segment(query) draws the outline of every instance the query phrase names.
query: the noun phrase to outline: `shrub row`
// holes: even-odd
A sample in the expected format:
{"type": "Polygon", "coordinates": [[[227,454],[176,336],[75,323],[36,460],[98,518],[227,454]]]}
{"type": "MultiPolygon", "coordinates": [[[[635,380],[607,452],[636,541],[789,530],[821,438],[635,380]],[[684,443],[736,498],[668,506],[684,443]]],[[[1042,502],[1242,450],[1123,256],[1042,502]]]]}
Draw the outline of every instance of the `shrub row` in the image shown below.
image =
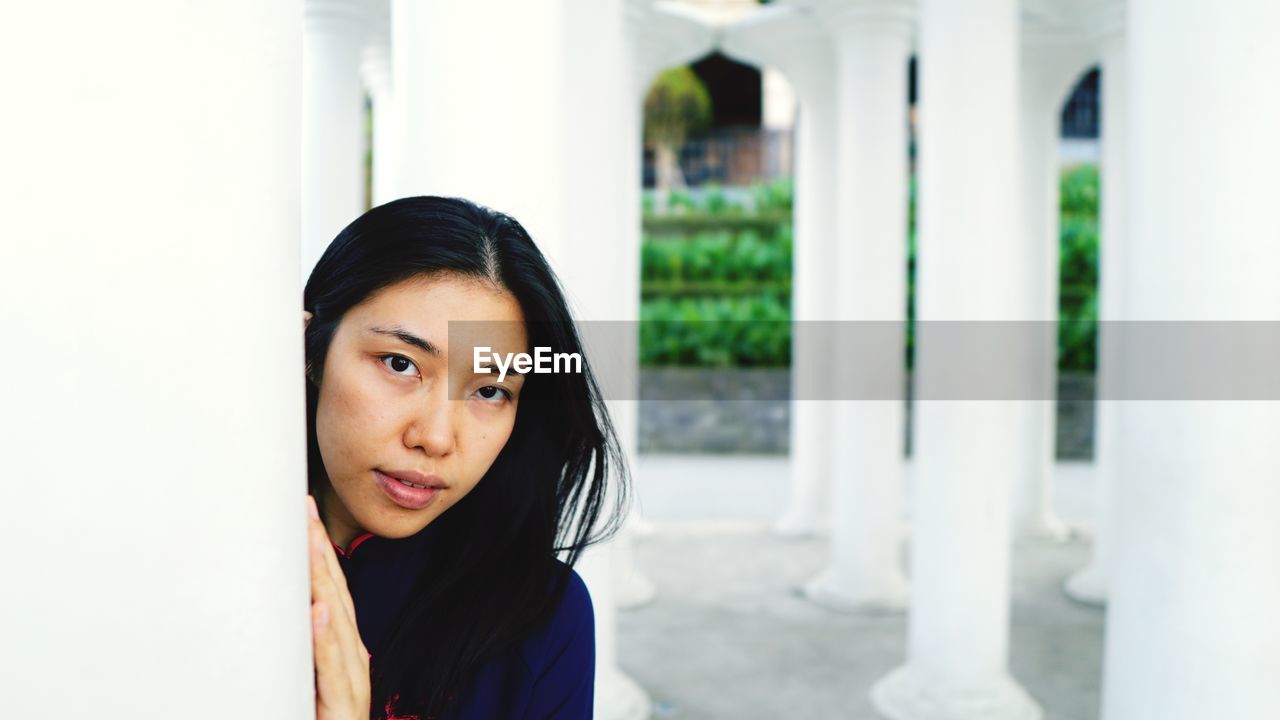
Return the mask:
{"type": "Polygon", "coordinates": [[[656,298],[642,302],[640,338],[641,366],[678,365],[715,367],[786,366],[790,363],[791,315],[786,298],[771,294],[762,294],[754,297],[730,298],[656,298]]]}
{"type": "Polygon", "coordinates": [[[696,284],[700,283],[723,284],[739,281],[768,282],[788,286],[791,275],[792,240],[789,226],[770,239],[751,229],[736,232],[729,230],[703,230],[687,238],[671,237],[652,237],[642,244],[642,283],[662,282],[669,287],[673,283],[696,284]]]}
{"type": "MultiPolygon", "coordinates": [[[[749,215],[742,207],[721,205],[714,190],[704,194],[696,214],[645,219],[646,234],[642,248],[642,319],[656,321],[643,323],[641,335],[642,364],[650,365],[710,365],[775,366],[789,363],[792,236],[789,217],[749,215]],[[724,320],[776,320],[784,322],[728,322],[724,320]]],[[[1061,182],[1061,289],[1058,360],[1063,371],[1090,372],[1095,369],[1098,259],[1098,204],[1099,180],[1096,166],[1080,165],[1064,173],[1061,182]]],[[[772,210],[790,209],[790,184],[755,187],[757,195],[775,194],[760,202],[772,210]]],[[[908,245],[908,315],[914,316],[915,222],[910,222],[908,245]]],[[[907,345],[914,345],[910,325],[907,345]]],[[[909,218],[915,217],[913,201],[909,218]]]]}

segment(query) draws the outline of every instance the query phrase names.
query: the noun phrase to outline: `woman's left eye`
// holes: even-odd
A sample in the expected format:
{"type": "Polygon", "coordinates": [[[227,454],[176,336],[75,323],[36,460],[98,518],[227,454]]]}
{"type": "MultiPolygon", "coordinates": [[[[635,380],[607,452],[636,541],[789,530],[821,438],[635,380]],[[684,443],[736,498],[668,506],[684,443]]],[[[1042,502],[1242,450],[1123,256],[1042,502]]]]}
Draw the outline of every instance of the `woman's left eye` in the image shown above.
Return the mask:
{"type": "Polygon", "coordinates": [[[411,375],[404,375],[403,370],[408,369],[417,369],[415,364],[410,360],[402,356],[394,354],[386,354],[379,357],[381,362],[396,374],[411,378],[411,375]],[[388,366],[387,360],[392,361],[388,366]]]}
{"type": "Polygon", "coordinates": [[[504,400],[511,400],[513,396],[511,392],[503,388],[493,385],[488,385],[478,389],[477,393],[486,400],[492,401],[496,399],[492,404],[499,404],[504,400]],[[497,391],[492,394],[485,394],[487,391],[497,391]]]}

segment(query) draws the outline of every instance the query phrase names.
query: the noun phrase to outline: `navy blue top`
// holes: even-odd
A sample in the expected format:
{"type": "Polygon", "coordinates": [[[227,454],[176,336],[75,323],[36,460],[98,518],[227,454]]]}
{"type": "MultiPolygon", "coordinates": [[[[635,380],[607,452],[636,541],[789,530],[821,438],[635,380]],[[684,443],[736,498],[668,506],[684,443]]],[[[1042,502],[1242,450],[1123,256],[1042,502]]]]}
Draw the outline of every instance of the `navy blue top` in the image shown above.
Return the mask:
{"type": "MultiPolygon", "coordinates": [[[[464,720],[546,719],[565,720],[590,719],[593,715],[595,656],[594,610],[587,587],[577,572],[558,559],[554,560],[570,573],[563,598],[548,622],[511,649],[496,656],[482,666],[467,695],[458,697],[449,717],[464,720]]],[[[426,550],[425,531],[409,538],[391,539],[365,533],[354,538],[347,552],[333,544],[353,599],[360,636],[375,664],[392,622],[406,602],[426,550]]],[[[414,716],[392,716],[391,720],[421,720],[414,716]]]]}

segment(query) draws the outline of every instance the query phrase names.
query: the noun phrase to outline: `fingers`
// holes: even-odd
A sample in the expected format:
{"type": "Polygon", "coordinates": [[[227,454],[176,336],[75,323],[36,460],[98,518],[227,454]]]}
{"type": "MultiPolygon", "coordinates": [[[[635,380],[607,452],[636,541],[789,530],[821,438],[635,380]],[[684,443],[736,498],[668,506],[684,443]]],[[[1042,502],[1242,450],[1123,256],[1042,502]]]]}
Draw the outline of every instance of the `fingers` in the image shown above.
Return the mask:
{"type": "Polygon", "coordinates": [[[356,705],[356,690],[352,681],[352,676],[333,626],[333,616],[325,602],[317,602],[312,605],[313,649],[315,657],[317,719],[340,718],[356,705]]]}
{"type": "Polygon", "coordinates": [[[317,718],[321,720],[343,720],[367,715],[369,706],[369,655],[359,635],[352,600],[331,543],[321,523],[313,514],[309,524],[309,561],[311,568],[313,643],[315,657],[317,718]]]}
{"type": "MultiPolygon", "coordinates": [[[[334,607],[340,606],[347,613],[352,624],[356,624],[354,606],[345,577],[338,562],[333,546],[327,533],[316,512],[311,512],[308,530],[312,537],[313,548],[319,551],[320,557],[315,559],[317,567],[313,567],[313,581],[318,572],[330,580],[338,597],[334,607]]],[[[308,494],[308,502],[314,509],[314,498],[308,494]]]]}

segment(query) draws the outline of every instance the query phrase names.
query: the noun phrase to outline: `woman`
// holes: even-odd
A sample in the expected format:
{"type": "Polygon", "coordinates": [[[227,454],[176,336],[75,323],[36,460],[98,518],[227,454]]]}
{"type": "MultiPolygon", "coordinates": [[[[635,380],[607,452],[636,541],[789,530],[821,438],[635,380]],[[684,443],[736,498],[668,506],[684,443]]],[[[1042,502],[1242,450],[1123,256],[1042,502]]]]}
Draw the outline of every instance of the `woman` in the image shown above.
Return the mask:
{"type": "Polygon", "coordinates": [[[556,277],[524,229],[513,219],[461,199],[414,196],[373,208],[346,227],[321,256],[304,289],[304,318],[317,717],[327,720],[366,718],[590,718],[594,672],[594,624],[590,596],[572,566],[583,549],[616,533],[628,501],[626,465],[556,277]],[[543,347],[584,357],[580,372],[476,373],[474,346],[486,346],[501,359],[543,347]],[[620,481],[615,493],[606,493],[606,476],[620,481]],[[609,514],[598,535],[590,534],[607,510],[609,514]]]}

